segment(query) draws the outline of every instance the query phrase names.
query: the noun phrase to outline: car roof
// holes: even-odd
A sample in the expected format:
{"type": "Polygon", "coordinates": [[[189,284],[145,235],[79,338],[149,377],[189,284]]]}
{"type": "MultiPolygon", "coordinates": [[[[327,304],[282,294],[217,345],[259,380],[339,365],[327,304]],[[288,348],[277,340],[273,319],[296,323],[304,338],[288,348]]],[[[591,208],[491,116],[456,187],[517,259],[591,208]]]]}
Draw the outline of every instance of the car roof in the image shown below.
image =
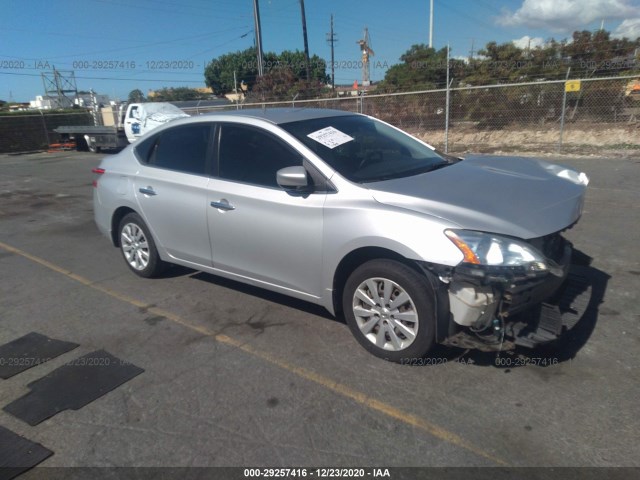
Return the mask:
{"type": "Polygon", "coordinates": [[[262,109],[253,109],[231,110],[219,112],[213,112],[202,115],[202,117],[211,116],[224,116],[240,116],[265,120],[275,124],[283,124],[296,121],[301,121],[320,118],[359,115],[356,113],[339,110],[311,108],[266,108],[262,109]]]}

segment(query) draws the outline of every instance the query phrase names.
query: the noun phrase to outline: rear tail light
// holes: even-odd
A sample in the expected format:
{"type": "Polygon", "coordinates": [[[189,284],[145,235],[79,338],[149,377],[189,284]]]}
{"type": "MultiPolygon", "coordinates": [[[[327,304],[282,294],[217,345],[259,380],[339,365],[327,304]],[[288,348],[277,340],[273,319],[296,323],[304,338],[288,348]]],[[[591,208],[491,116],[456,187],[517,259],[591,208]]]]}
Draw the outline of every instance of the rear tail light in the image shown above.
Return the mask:
{"type": "MultiPolygon", "coordinates": [[[[96,174],[97,175],[101,175],[105,173],[105,169],[97,167],[92,169],[92,173],[96,174]]],[[[93,187],[97,187],[98,182],[98,178],[95,178],[92,183],[93,187]]]]}

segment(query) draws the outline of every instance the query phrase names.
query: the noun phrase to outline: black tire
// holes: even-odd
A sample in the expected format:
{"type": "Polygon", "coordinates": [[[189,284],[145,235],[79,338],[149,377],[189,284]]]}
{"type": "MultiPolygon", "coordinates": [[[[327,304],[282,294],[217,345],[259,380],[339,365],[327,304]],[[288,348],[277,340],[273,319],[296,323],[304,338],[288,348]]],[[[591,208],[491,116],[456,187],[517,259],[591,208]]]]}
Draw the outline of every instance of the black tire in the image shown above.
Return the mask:
{"type": "Polygon", "coordinates": [[[435,295],[432,285],[427,278],[401,262],[389,259],[378,259],[366,262],[353,271],[346,283],[342,295],[342,306],[347,323],[358,342],[368,351],[378,357],[393,362],[411,364],[412,360],[425,357],[435,344],[436,313],[435,302],[435,295]],[[363,301],[363,295],[371,301],[376,297],[375,306],[363,301]],[[377,294],[372,294],[369,285],[373,285],[377,290],[377,294]],[[399,297],[404,292],[408,297],[408,301],[404,300],[405,296],[399,297]]]}
{"type": "Polygon", "coordinates": [[[151,278],[159,276],[165,269],[168,264],[160,259],[154,240],[147,226],[140,216],[136,213],[130,213],[123,217],[119,224],[118,231],[118,238],[121,252],[128,267],[137,275],[146,278],[151,278]]]}

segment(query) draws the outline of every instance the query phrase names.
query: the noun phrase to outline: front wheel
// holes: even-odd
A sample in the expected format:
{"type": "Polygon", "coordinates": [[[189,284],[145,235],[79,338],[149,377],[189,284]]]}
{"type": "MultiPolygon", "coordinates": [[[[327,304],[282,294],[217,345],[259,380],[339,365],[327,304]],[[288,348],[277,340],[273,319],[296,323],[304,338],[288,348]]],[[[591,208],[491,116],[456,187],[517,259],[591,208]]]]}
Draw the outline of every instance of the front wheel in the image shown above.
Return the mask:
{"type": "Polygon", "coordinates": [[[140,216],[136,213],[130,213],[123,217],[119,225],[119,242],[121,251],[128,266],[134,273],[142,277],[149,278],[157,276],[165,269],[166,263],[161,260],[158,253],[153,239],[148,228],[140,216]]]}
{"type": "Polygon", "coordinates": [[[424,357],[435,344],[435,327],[436,323],[435,294],[433,288],[426,277],[400,262],[388,259],[380,259],[366,262],[355,270],[347,280],[343,293],[343,310],[348,324],[353,334],[361,345],[375,356],[398,363],[408,362],[412,359],[424,357]]]}

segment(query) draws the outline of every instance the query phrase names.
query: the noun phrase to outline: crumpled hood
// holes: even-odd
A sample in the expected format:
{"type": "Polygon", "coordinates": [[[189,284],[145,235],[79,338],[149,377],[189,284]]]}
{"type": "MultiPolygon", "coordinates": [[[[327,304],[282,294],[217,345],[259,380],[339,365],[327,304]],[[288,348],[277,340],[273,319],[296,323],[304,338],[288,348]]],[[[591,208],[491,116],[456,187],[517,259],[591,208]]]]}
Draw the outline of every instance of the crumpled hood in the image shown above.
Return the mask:
{"type": "MultiPolygon", "coordinates": [[[[581,215],[586,186],[557,175],[558,166],[536,159],[513,157],[481,157],[468,158],[452,165],[420,175],[366,184],[376,201],[445,219],[465,229],[497,233],[527,239],[543,236],[562,230],[576,222],[581,215]]],[[[576,179],[578,173],[567,167],[576,179]]]]}

